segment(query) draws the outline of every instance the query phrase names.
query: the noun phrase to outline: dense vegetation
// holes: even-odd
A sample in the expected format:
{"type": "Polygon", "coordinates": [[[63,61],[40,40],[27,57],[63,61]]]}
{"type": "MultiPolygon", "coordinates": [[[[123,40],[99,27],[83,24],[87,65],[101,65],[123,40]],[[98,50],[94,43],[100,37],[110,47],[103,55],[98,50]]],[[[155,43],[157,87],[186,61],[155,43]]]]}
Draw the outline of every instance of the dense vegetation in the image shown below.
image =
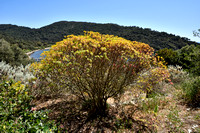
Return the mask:
{"type": "Polygon", "coordinates": [[[199,46],[189,45],[186,46],[178,50],[167,49],[167,48],[159,50],[157,52],[158,55],[163,57],[168,64],[169,65],[178,65],[183,67],[183,69],[195,75],[196,75],[200,76],[200,46],[198,45],[199,46]]]}
{"type": "Polygon", "coordinates": [[[191,105],[195,105],[199,106],[200,98],[200,46],[188,45],[178,50],[167,49],[167,48],[159,50],[157,52],[158,55],[163,57],[167,63],[168,65],[172,65],[174,66],[178,65],[182,67],[184,70],[190,74],[190,76],[183,84],[182,82],[181,88],[186,92],[185,96],[187,100],[191,105]]]}
{"type": "Polygon", "coordinates": [[[31,104],[31,103],[34,98],[31,93],[31,89],[27,86],[31,84],[31,79],[35,77],[33,75],[29,70],[29,66],[23,67],[22,65],[17,67],[16,66],[14,67],[4,62],[0,62],[0,130],[2,133],[15,132],[29,132],[33,133],[38,131],[39,132],[54,132],[58,130],[54,122],[53,121],[49,121],[48,116],[48,112],[49,111],[45,110],[36,111],[33,104],[31,104]]]}
{"type": "MultiPolygon", "coordinates": [[[[83,35],[73,35],[67,36],[64,40],[53,45],[50,51],[44,53],[45,57],[41,62],[32,64],[32,74],[29,70],[29,66],[23,67],[23,65],[17,67],[12,65],[18,65],[27,59],[22,49],[32,49],[43,47],[40,37],[35,41],[35,36],[31,40],[28,36],[33,33],[31,28],[14,26],[19,34],[14,37],[14,32],[10,31],[1,35],[2,38],[0,48],[2,55],[0,59],[5,60],[8,64],[4,62],[0,62],[0,131],[3,132],[101,132],[184,132],[200,132],[198,128],[200,120],[200,116],[198,112],[195,115],[195,110],[190,110],[191,107],[199,107],[200,99],[200,80],[199,75],[200,57],[200,47],[196,45],[180,45],[181,49],[175,50],[180,47],[171,47],[159,50],[154,56],[154,50],[147,44],[134,41],[130,41],[117,36],[100,34],[96,32],[87,32],[83,35]],[[163,57],[170,66],[166,67],[163,57]],[[19,35],[27,30],[27,34],[19,35]],[[51,109],[49,113],[43,109],[51,109]],[[28,37],[30,42],[23,40],[28,37]],[[20,32],[21,27],[24,31],[20,32]],[[51,121],[53,119],[56,123],[51,121]]],[[[121,27],[113,24],[105,24],[112,26],[121,27]]],[[[45,30],[45,26],[44,28],[34,30],[45,30]]],[[[115,32],[109,29],[108,32],[115,32]]],[[[49,40],[42,38],[48,42],[49,40]]],[[[72,25],[71,29],[75,28],[72,25]]],[[[97,24],[88,23],[92,25],[97,24]]],[[[55,26],[55,29],[59,28],[55,26]]]]}
{"type": "Polygon", "coordinates": [[[158,50],[164,48],[179,49],[186,45],[197,44],[197,43],[191,41],[190,42],[188,38],[177,36],[163,32],[154,31],[148,28],[142,28],[133,26],[133,27],[124,26],[120,26],[115,24],[101,24],[82,22],[74,22],[60,21],[62,22],[57,22],[47,26],[39,28],[40,29],[32,29],[27,27],[23,27],[14,25],[8,25],[4,24],[0,25],[0,38],[4,38],[5,39],[12,44],[16,44],[15,43],[19,44],[19,47],[23,49],[37,49],[40,47],[46,47],[55,43],[62,40],[64,36],[73,34],[76,35],[82,35],[84,30],[85,31],[94,31],[99,32],[103,34],[110,34],[122,37],[129,40],[141,42],[148,44],[156,50],[158,50]]]}
{"type": "Polygon", "coordinates": [[[27,65],[27,64],[32,62],[25,53],[18,45],[19,44],[11,44],[5,40],[4,39],[0,39],[0,62],[3,61],[12,65],[18,66],[22,64],[23,65],[27,65]]]}
{"type": "Polygon", "coordinates": [[[30,90],[19,81],[20,82],[9,81],[5,82],[0,83],[0,131],[4,133],[13,132],[28,132],[32,133],[39,132],[53,132],[57,131],[57,128],[54,122],[48,121],[48,115],[47,111],[36,111],[31,104],[30,104],[33,98],[30,94],[30,90]]]}

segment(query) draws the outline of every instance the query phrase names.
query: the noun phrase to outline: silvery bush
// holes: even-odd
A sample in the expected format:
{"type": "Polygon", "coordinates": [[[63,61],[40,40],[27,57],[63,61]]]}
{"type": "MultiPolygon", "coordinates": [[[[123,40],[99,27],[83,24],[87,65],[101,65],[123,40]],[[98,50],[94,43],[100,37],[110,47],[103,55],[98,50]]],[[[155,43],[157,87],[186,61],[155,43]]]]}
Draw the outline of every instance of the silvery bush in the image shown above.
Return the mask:
{"type": "Polygon", "coordinates": [[[0,64],[0,79],[2,80],[3,78],[7,80],[12,79],[16,81],[20,81],[24,84],[27,84],[30,79],[34,78],[33,74],[29,71],[29,66],[31,65],[22,66],[24,65],[16,66],[12,67],[11,65],[4,63],[6,62],[1,61],[0,64]]]}

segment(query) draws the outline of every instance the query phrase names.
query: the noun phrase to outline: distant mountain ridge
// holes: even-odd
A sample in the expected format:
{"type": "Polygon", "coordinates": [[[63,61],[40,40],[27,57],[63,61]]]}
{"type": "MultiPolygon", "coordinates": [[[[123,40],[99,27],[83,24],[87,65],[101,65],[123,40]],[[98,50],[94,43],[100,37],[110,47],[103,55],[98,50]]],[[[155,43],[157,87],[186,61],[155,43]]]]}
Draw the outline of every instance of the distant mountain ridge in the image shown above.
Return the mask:
{"type": "Polygon", "coordinates": [[[120,26],[116,24],[103,24],[84,22],[64,21],[60,21],[37,29],[26,27],[8,24],[0,24],[0,38],[4,38],[12,44],[16,44],[16,43],[23,49],[30,49],[30,50],[39,48],[40,47],[46,47],[55,43],[56,42],[61,41],[64,37],[64,36],[72,34],[76,35],[80,35],[83,34],[83,31],[92,31],[99,32],[103,34],[110,34],[118,36],[125,38],[129,40],[143,42],[148,44],[157,50],[164,48],[180,49],[184,46],[194,44],[196,45],[200,43],[197,43],[189,40],[188,38],[177,36],[163,32],[154,31],[148,28],[142,28],[134,26],[120,26]]]}

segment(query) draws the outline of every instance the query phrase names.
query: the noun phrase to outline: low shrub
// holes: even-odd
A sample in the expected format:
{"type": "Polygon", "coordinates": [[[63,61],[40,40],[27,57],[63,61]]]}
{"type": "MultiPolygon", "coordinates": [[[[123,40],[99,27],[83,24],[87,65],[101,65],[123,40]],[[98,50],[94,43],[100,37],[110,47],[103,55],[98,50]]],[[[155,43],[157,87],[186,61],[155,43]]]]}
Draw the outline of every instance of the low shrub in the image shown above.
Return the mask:
{"type": "Polygon", "coordinates": [[[185,80],[185,81],[181,86],[181,87],[183,90],[184,94],[183,96],[186,101],[191,104],[196,106],[200,106],[200,78],[199,76],[197,77],[191,77],[185,80]]]}
{"type": "Polygon", "coordinates": [[[181,129],[181,128],[183,124],[183,123],[179,117],[179,113],[180,111],[173,107],[172,106],[168,115],[167,114],[168,124],[169,132],[183,132],[181,129]]]}
{"type": "Polygon", "coordinates": [[[0,64],[0,81],[13,79],[13,80],[17,81],[21,81],[22,83],[27,84],[30,79],[34,78],[33,74],[29,71],[29,66],[31,65],[22,66],[24,65],[16,66],[12,66],[8,64],[4,63],[6,62],[1,61],[0,64]]]}
{"type": "Polygon", "coordinates": [[[141,104],[139,104],[140,109],[145,112],[154,112],[156,114],[158,113],[159,109],[161,109],[168,104],[168,99],[167,101],[164,97],[160,97],[159,94],[155,93],[153,93],[149,95],[149,98],[142,101],[141,104]]]}
{"type": "Polygon", "coordinates": [[[57,131],[57,128],[54,122],[48,121],[47,111],[36,111],[30,104],[32,98],[29,94],[29,90],[27,89],[25,85],[21,84],[21,82],[19,82],[7,81],[0,84],[0,131],[5,133],[10,132],[32,132],[30,133],[39,132],[52,132],[57,131]]]}
{"type": "Polygon", "coordinates": [[[189,73],[183,70],[181,66],[176,65],[176,66],[169,65],[168,68],[168,70],[170,74],[170,78],[168,79],[172,80],[170,81],[176,84],[179,84],[184,82],[185,80],[185,79],[189,78],[189,73]]]}
{"type": "Polygon", "coordinates": [[[147,71],[142,72],[139,77],[136,83],[137,88],[141,88],[140,89],[147,93],[147,96],[148,98],[150,94],[154,92],[159,91],[160,87],[161,89],[161,84],[159,84],[169,78],[169,73],[167,69],[158,67],[153,67],[147,71]]]}

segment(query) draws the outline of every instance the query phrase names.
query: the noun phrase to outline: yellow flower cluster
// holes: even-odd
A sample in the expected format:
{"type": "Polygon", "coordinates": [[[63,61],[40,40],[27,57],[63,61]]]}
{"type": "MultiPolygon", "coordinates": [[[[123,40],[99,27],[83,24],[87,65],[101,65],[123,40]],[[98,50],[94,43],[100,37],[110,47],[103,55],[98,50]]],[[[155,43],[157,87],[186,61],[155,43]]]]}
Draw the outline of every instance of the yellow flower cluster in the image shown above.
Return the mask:
{"type": "Polygon", "coordinates": [[[11,85],[13,86],[10,86],[16,89],[16,91],[21,91],[25,89],[25,85],[21,84],[21,81],[19,81],[17,82],[11,85]]]}
{"type": "Polygon", "coordinates": [[[130,83],[138,74],[144,70],[147,70],[154,66],[165,69],[162,61],[153,56],[154,50],[147,44],[134,41],[127,40],[123,38],[117,36],[101,34],[97,32],[85,31],[83,35],[69,35],[64,39],[51,47],[50,51],[45,51],[42,55],[46,57],[39,63],[32,64],[32,68],[36,70],[38,76],[41,77],[46,78],[46,80],[55,89],[64,87],[69,86],[76,86],[75,88],[79,89],[84,92],[79,92],[84,95],[86,92],[88,97],[89,93],[88,90],[99,88],[104,88],[103,93],[109,92],[111,95],[110,89],[113,89],[113,91],[119,91],[119,87],[122,87],[130,83]]]}

